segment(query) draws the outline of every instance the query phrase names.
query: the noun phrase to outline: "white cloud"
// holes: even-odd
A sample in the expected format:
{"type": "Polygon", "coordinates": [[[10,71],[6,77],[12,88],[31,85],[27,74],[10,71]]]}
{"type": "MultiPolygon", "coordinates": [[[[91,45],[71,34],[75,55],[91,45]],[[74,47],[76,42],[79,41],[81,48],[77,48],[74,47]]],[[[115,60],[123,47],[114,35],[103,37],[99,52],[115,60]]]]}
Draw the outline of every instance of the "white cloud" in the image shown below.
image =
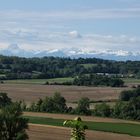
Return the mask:
{"type": "Polygon", "coordinates": [[[27,50],[39,50],[58,49],[67,49],[71,48],[82,49],[89,51],[102,50],[107,50],[109,49],[117,51],[116,50],[138,51],[139,49],[140,41],[140,37],[134,36],[121,35],[117,36],[110,35],[92,34],[79,34],[79,32],[75,30],[67,33],[65,32],[41,32],[43,33],[37,32],[39,33],[29,30],[31,31],[23,30],[16,30],[14,31],[4,30],[0,32],[0,42],[2,43],[0,47],[0,48],[4,48],[9,42],[9,44],[14,43],[18,43],[19,46],[27,50]]]}
{"type": "Polygon", "coordinates": [[[118,49],[126,50],[135,51],[139,50],[140,42],[140,37],[135,36],[121,35],[120,36],[95,34],[83,34],[79,33],[76,29],[74,30],[70,28],[70,30],[64,23],[70,24],[69,20],[73,21],[78,20],[82,20],[84,21],[88,19],[101,19],[105,19],[112,18],[110,19],[119,18],[140,18],[140,8],[128,8],[126,9],[93,9],[83,10],[69,11],[43,12],[35,12],[13,11],[9,11],[11,12],[3,11],[0,12],[0,20],[1,18],[0,27],[0,48],[3,48],[7,46],[12,43],[17,43],[21,47],[27,49],[38,50],[57,49],[80,48],[93,51],[96,50],[105,50],[109,49],[114,50],[120,50],[118,49]]]}
{"type": "Polygon", "coordinates": [[[75,30],[70,32],[69,31],[69,36],[73,38],[81,38],[81,36],[79,32],[75,30]]]}

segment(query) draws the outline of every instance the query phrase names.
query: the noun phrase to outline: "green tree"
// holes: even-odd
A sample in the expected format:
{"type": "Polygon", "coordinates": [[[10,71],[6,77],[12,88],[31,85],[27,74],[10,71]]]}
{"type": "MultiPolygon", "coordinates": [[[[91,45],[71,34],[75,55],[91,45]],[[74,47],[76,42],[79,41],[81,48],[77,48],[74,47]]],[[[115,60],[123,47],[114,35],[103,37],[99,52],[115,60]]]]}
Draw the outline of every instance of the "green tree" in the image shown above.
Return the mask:
{"type": "Polygon", "coordinates": [[[77,114],[86,115],[90,115],[91,114],[90,107],[90,102],[89,98],[85,97],[81,98],[78,102],[78,105],[76,109],[75,110],[77,114]]]}
{"type": "Polygon", "coordinates": [[[76,117],[74,120],[68,120],[64,121],[63,125],[69,127],[73,128],[72,129],[71,134],[71,139],[69,140],[85,140],[85,130],[88,129],[87,125],[83,124],[83,123],[80,117],[76,117]]]}
{"type": "Polygon", "coordinates": [[[65,112],[67,110],[66,101],[64,97],[62,97],[60,93],[56,92],[53,97],[52,100],[53,98],[54,110],[57,112],[65,112]]]}
{"type": "Polygon", "coordinates": [[[24,140],[28,139],[28,137],[25,130],[28,128],[28,119],[23,118],[22,115],[22,111],[19,103],[14,103],[1,109],[0,114],[0,140],[24,140]]]}
{"type": "Polygon", "coordinates": [[[109,117],[111,115],[111,111],[110,106],[104,103],[100,104],[97,104],[95,107],[94,111],[95,115],[105,117],[109,117]]]}
{"type": "Polygon", "coordinates": [[[11,104],[12,103],[11,98],[10,99],[7,95],[7,93],[2,93],[1,91],[0,96],[0,109],[2,107],[6,107],[4,106],[11,104]]]}
{"type": "Polygon", "coordinates": [[[140,87],[137,88],[133,90],[125,90],[121,92],[119,99],[122,101],[128,101],[132,98],[135,97],[135,98],[140,96],[140,87]]]}

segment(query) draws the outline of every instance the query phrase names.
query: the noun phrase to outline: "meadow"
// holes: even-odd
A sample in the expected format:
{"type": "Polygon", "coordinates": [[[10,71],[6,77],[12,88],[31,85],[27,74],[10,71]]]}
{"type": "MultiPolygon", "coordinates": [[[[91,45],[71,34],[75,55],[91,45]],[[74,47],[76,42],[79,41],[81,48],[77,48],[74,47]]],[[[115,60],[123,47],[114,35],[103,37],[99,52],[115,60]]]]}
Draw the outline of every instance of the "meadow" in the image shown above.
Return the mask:
{"type": "Polygon", "coordinates": [[[68,77],[64,78],[58,78],[44,79],[24,79],[10,80],[5,80],[4,83],[9,84],[45,84],[46,82],[53,83],[55,82],[60,83],[72,81],[74,79],[71,77],[68,77]]]}

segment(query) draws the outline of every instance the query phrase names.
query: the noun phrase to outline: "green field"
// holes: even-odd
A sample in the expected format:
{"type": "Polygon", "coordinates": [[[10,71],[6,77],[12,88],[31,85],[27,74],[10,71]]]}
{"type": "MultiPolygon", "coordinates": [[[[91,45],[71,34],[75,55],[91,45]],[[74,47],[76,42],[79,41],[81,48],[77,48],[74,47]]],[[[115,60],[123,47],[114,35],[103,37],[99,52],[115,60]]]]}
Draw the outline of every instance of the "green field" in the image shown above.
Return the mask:
{"type": "Polygon", "coordinates": [[[122,79],[124,82],[129,84],[134,83],[140,83],[140,79],[132,78],[122,78],[122,79]]]}
{"type": "MultiPolygon", "coordinates": [[[[132,136],[136,136],[140,137],[140,125],[138,124],[122,123],[118,123],[102,122],[84,122],[88,127],[89,130],[94,130],[99,131],[110,132],[123,134],[127,134],[132,136]]],[[[63,124],[64,120],[62,119],[57,119],[42,117],[31,117],[27,116],[25,117],[29,119],[29,123],[38,124],[50,125],[55,126],[63,126],[63,124]]]]}
{"type": "MultiPolygon", "coordinates": [[[[68,82],[73,81],[74,78],[70,77],[66,77],[62,78],[58,78],[46,79],[25,79],[11,80],[5,80],[4,83],[13,84],[45,84],[48,80],[49,83],[53,83],[58,82],[56,83],[68,82]]],[[[130,78],[122,78],[123,81],[127,84],[136,84],[134,83],[139,84],[140,84],[140,79],[130,78]]],[[[4,76],[5,75],[0,75],[0,76],[4,76]]]]}
{"type": "Polygon", "coordinates": [[[97,66],[97,64],[89,63],[87,64],[79,64],[81,65],[88,69],[89,68],[93,68],[91,67],[97,66]]]}
{"type": "Polygon", "coordinates": [[[4,83],[17,84],[45,84],[48,80],[48,82],[53,83],[55,82],[60,83],[70,81],[74,80],[73,79],[72,77],[68,77],[64,78],[60,78],[46,79],[25,79],[21,80],[23,79],[15,80],[5,80],[4,83]]]}

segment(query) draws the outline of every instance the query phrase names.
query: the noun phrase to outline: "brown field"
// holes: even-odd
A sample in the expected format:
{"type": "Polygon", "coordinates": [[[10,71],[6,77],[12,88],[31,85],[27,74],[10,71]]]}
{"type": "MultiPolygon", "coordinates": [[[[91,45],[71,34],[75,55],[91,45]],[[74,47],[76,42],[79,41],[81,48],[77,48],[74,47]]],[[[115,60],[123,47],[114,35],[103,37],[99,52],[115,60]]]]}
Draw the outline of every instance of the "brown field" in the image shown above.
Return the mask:
{"type": "MultiPolygon", "coordinates": [[[[29,136],[29,139],[32,140],[69,140],[70,138],[70,130],[69,128],[57,127],[53,126],[37,125],[30,124],[28,132],[29,136]]],[[[140,138],[136,137],[128,136],[130,135],[118,134],[105,132],[93,131],[88,131],[90,130],[86,131],[86,139],[89,140],[140,140],[140,138]]]]}
{"type": "Polygon", "coordinates": [[[124,87],[123,88],[119,88],[103,87],[93,87],[75,86],[68,86],[50,85],[42,85],[24,84],[0,84],[0,92],[4,92],[8,93],[8,97],[9,96],[14,100],[25,100],[25,102],[30,103],[37,100],[39,98],[43,98],[46,96],[52,96],[54,92],[60,92],[62,96],[63,96],[66,98],[67,102],[71,102],[79,100],[82,97],[87,97],[91,99],[89,100],[107,100],[118,99],[118,97],[121,91],[124,90],[129,89],[124,87]]]}

